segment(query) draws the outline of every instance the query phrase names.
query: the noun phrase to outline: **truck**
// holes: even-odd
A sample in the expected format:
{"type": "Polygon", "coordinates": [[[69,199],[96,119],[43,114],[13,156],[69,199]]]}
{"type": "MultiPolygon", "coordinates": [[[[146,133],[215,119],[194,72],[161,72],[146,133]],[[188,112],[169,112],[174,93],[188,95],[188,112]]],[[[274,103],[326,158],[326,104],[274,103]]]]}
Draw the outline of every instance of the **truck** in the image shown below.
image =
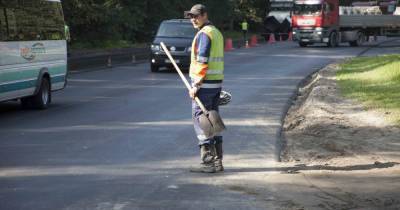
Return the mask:
{"type": "Polygon", "coordinates": [[[264,20],[265,38],[267,41],[270,35],[274,35],[274,38],[277,39],[287,40],[288,37],[291,30],[291,20],[290,16],[293,6],[293,0],[266,0],[267,7],[266,16],[264,20]]]}
{"type": "Polygon", "coordinates": [[[325,43],[329,47],[335,47],[342,43],[346,42],[353,46],[360,46],[370,36],[400,36],[400,15],[394,15],[394,13],[387,13],[383,14],[380,6],[339,6],[339,1],[335,0],[295,0],[292,15],[293,40],[298,42],[300,47],[305,47],[317,43],[325,43]]]}

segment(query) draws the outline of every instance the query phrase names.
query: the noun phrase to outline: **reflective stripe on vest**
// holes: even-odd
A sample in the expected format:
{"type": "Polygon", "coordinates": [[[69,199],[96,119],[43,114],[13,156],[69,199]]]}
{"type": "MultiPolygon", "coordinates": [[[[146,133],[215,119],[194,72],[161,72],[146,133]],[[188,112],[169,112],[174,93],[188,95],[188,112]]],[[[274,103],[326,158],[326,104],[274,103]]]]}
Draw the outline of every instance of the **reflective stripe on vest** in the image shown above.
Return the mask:
{"type": "Polygon", "coordinates": [[[208,60],[208,69],[206,73],[205,80],[223,80],[224,78],[223,69],[224,71],[224,54],[223,37],[219,30],[215,26],[209,25],[203,27],[196,35],[193,41],[192,46],[191,58],[190,73],[190,78],[199,78],[199,75],[195,74],[198,72],[198,68],[201,68],[200,62],[206,63],[208,60]],[[211,41],[210,57],[207,58],[196,55],[195,49],[196,41],[198,36],[201,32],[205,33],[209,37],[211,41]]]}
{"type": "Polygon", "coordinates": [[[220,74],[220,70],[218,70],[208,69],[207,71],[207,75],[215,75],[220,74]]]}
{"type": "Polygon", "coordinates": [[[224,60],[224,58],[222,57],[216,57],[212,58],[212,57],[210,58],[201,56],[197,56],[196,61],[199,62],[205,63],[208,62],[223,62],[224,60]]]}
{"type": "Polygon", "coordinates": [[[222,83],[210,84],[212,83],[204,83],[202,84],[201,84],[200,88],[222,88],[222,83]]]}

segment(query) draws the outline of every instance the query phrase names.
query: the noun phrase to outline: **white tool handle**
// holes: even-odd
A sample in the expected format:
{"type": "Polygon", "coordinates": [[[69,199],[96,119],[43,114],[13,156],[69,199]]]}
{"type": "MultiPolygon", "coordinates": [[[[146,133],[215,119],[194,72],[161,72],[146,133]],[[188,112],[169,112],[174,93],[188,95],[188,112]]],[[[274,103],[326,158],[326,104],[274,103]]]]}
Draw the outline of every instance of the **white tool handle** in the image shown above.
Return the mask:
{"type": "MultiPolygon", "coordinates": [[[[190,91],[191,89],[191,87],[185,76],[183,74],[179,67],[177,65],[175,61],[167,48],[163,42],[160,43],[160,44],[162,48],[175,68],[185,85],[188,90],[190,91]]],[[[202,111],[206,114],[208,113],[207,109],[205,107],[198,97],[196,96],[195,95],[195,100],[200,107],[202,111]]]]}

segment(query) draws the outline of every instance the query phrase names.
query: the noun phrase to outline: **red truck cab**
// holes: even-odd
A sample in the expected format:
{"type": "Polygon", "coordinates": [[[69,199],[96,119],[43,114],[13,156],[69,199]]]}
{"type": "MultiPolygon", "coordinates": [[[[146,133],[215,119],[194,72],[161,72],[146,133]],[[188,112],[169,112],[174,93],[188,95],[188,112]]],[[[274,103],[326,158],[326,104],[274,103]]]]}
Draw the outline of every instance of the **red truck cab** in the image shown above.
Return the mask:
{"type": "Polygon", "coordinates": [[[339,41],[338,38],[339,12],[339,6],[337,0],[295,0],[292,16],[293,36],[296,41],[299,41],[299,45],[303,47],[315,43],[326,43],[330,46],[337,46],[339,41]]]}
{"type": "MultiPolygon", "coordinates": [[[[386,11],[393,11],[394,3],[391,3],[391,9],[382,10],[381,6],[370,6],[366,5],[358,6],[354,5],[339,6],[339,0],[294,0],[294,5],[292,13],[292,26],[293,40],[298,42],[302,48],[315,43],[324,43],[331,47],[336,47],[340,43],[348,42],[350,46],[360,46],[371,36],[400,36],[400,16],[385,12],[386,11]]],[[[383,2],[388,0],[382,0],[379,5],[383,2]]]]}

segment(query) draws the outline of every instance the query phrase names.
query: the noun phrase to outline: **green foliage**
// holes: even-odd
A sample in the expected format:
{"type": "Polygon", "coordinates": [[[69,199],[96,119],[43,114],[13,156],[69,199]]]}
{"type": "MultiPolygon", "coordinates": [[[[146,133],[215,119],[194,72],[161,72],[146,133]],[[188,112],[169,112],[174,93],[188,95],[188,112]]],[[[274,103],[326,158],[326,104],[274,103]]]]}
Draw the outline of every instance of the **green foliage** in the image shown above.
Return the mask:
{"type": "Polygon", "coordinates": [[[239,30],[240,30],[240,24],[245,18],[249,24],[249,30],[252,31],[257,31],[261,30],[264,18],[265,18],[268,4],[269,1],[263,0],[233,0],[232,3],[233,11],[233,15],[234,29],[239,30]]]}
{"type": "Polygon", "coordinates": [[[144,0],[140,1],[124,0],[69,0],[67,1],[62,1],[63,5],[66,22],[70,27],[72,43],[76,42],[80,43],[76,45],[99,46],[99,42],[105,42],[108,40],[126,40],[133,43],[140,42],[147,42],[152,39],[161,21],[166,19],[183,18],[184,11],[190,10],[191,6],[197,3],[201,3],[207,6],[210,20],[222,30],[226,30],[235,28],[240,30],[239,24],[245,17],[250,24],[250,30],[255,30],[257,24],[260,24],[265,15],[265,0],[195,0],[144,0]]]}
{"type": "Polygon", "coordinates": [[[385,56],[366,58],[367,57],[353,59],[345,64],[341,65],[341,69],[337,75],[341,89],[345,96],[361,101],[370,109],[376,109],[386,113],[389,120],[396,122],[400,125],[400,59],[400,55],[389,55],[385,56]]]}

